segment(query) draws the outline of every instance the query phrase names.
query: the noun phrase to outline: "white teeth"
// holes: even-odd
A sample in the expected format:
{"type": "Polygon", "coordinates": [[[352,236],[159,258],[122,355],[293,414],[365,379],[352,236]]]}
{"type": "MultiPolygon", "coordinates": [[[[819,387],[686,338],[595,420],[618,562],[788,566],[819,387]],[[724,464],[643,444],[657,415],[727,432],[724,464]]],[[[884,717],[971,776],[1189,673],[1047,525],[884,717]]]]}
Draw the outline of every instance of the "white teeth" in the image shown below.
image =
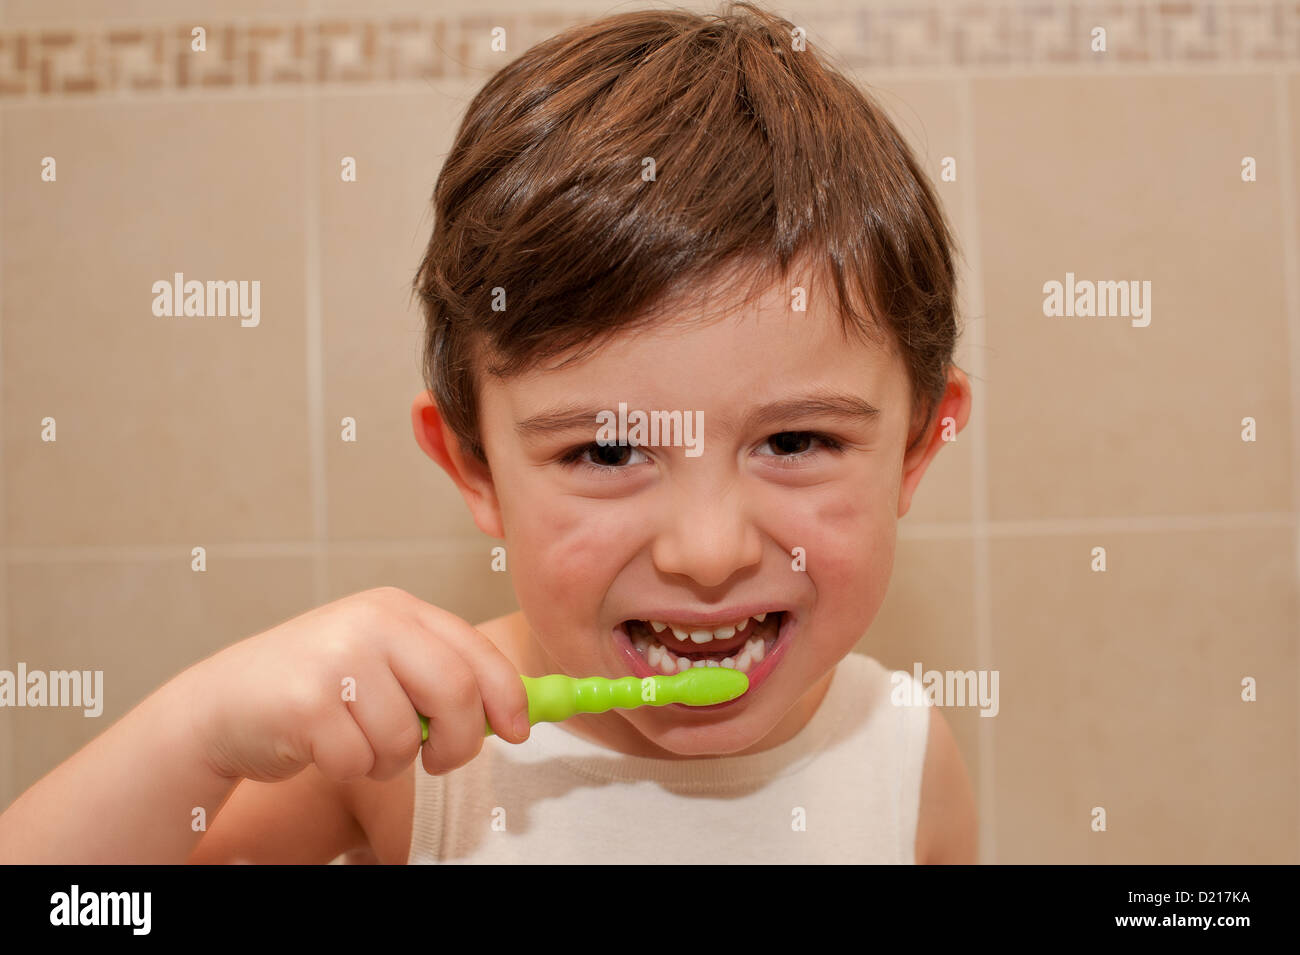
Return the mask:
{"type": "Polygon", "coordinates": [[[635,647],[645,658],[651,669],[670,675],[683,672],[688,669],[699,667],[722,667],[748,673],[764,659],[770,643],[775,643],[777,637],[769,636],[766,640],[759,636],[751,637],[733,654],[723,659],[708,659],[692,660],[684,655],[679,656],[666,645],[646,636],[638,635],[633,641],[635,647]]]}
{"type": "Polygon", "coordinates": [[[682,643],[705,644],[715,640],[727,640],[744,631],[753,623],[763,623],[769,612],[763,612],[733,624],[723,626],[712,629],[702,629],[686,630],[661,621],[645,621],[656,634],[670,629],[677,640],[682,643]]]}

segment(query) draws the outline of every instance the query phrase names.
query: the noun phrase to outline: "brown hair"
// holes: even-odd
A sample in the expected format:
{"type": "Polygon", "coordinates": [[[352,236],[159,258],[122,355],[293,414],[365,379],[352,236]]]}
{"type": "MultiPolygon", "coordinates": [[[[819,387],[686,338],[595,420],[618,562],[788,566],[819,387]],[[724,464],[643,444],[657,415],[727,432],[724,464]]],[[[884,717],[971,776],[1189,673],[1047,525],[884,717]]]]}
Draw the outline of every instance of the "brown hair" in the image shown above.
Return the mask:
{"type": "Polygon", "coordinates": [[[819,276],[829,276],[845,333],[900,349],[911,380],[913,416],[928,431],[956,345],[954,241],[935,196],[904,140],[867,94],[811,52],[793,49],[792,23],[746,3],[732,3],[718,16],[673,9],[635,11],[584,23],[535,45],[493,76],[471,102],[434,189],[435,226],[413,284],[426,318],[423,376],[443,416],[468,453],[487,464],[478,432],[477,367],[504,379],[552,358],[580,359],[618,331],[652,323],[682,293],[725,274],[753,279],[743,300],[787,277],[795,257],[810,255],[819,276]],[[656,181],[642,181],[643,157],[654,157],[656,181]],[[492,310],[494,289],[507,290],[507,309],[492,310]]]}

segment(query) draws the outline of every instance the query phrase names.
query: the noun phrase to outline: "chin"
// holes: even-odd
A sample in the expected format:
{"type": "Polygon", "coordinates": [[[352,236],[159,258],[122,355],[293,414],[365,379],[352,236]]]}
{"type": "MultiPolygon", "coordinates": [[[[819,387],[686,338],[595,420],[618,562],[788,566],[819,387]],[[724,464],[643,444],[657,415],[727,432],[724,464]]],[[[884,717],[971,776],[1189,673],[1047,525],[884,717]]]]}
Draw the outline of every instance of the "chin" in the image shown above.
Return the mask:
{"type": "MultiPolygon", "coordinates": [[[[754,728],[753,721],[738,715],[722,719],[678,721],[670,725],[662,725],[656,720],[649,726],[635,725],[636,729],[645,740],[657,747],[677,756],[688,757],[701,757],[734,755],[759,743],[772,731],[772,726],[754,728]]],[[[671,709],[675,704],[664,709],[671,709]]]]}

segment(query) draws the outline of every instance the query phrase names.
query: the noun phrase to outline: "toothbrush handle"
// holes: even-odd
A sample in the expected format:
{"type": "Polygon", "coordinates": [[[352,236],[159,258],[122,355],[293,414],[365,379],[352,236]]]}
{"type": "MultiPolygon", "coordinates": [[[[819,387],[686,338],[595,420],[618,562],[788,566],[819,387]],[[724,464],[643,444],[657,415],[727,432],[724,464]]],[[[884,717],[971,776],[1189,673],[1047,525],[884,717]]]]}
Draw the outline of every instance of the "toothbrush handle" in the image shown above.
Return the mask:
{"type": "MultiPolygon", "coordinates": [[[[561,674],[549,674],[539,677],[521,676],[528,700],[528,710],[530,726],[540,722],[557,722],[565,720],[579,712],[590,713],[601,713],[616,707],[631,708],[650,702],[643,697],[645,680],[631,676],[612,680],[600,677],[576,678],[561,674]]],[[[428,740],[428,718],[421,714],[422,741],[428,740]]],[[[485,721],[485,737],[495,733],[490,724],[485,721]]]]}
{"type": "Polygon", "coordinates": [[[629,676],[613,679],[602,677],[575,678],[560,674],[550,674],[535,678],[523,677],[529,701],[529,723],[563,721],[578,713],[602,713],[614,708],[633,708],[645,705],[659,705],[676,700],[675,695],[664,690],[664,677],[641,678],[629,676]]]}

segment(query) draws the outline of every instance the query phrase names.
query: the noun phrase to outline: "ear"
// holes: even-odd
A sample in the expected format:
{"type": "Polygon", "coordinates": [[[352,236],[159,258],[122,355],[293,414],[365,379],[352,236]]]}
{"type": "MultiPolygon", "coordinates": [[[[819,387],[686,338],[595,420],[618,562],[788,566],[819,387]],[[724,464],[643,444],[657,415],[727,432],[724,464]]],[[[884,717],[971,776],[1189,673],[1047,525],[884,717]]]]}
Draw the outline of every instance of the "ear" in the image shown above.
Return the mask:
{"type": "Polygon", "coordinates": [[[429,391],[422,391],[414,400],[411,411],[415,439],[424,452],[444,469],[460,491],[478,527],[485,533],[497,539],[504,539],[500,510],[489,468],[471,455],[464,452],[458,438],[446,423],[429,391]]]}
{"type": "MultiPolygon", "coordinates": [[[[930,462],[945,443],[946,419],[952,418],[955,428],[954,435],[965,427],[969,419],[972,401],[970,384],[964,372],[953,364],[949,369],[947,390],[937,409],[927,437],[921,439],[913,449],[905,454],[903,465],[903,477],[900,489],[898,517],[902,518],[908,511],[913,494],[930,462]]],[[[909,443],[917,437],[913,432],[909,437],[909,443]]]]}

